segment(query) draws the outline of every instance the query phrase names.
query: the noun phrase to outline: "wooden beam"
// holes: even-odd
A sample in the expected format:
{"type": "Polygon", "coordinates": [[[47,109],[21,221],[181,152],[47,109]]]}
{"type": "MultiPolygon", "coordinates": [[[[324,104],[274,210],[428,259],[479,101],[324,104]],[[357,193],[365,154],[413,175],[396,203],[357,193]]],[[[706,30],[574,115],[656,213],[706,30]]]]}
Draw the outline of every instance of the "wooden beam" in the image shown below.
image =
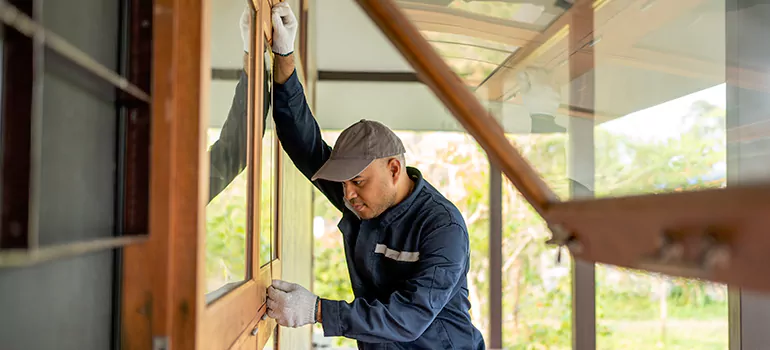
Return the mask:
{"type": "Polygon", "coordinates": [[[421,83],[416,73],[412,72],[365,72],[343,71],[318,71],[318,81],[336,81],[359,82],[414,82],[421,83]]]}
{"type": "Polygon", "coordinates": [[[358,3],[413,67],[422,81],[424,81],[464,127],[486,151],[491,159],[499,164],[501,169],[537,212],[543,214],[550,203],[558,201],[557,197],[548,187],[531,166],[506,138],[500,125],[436,52],[427,41],[421,39],[421,33],[393,1],[367,0],[357,0],[358,3]]]}
{"type": "Polygon", "coordinates": [[[548,222],[560,225],[564,230],[574,235],[571,252],[578,259],[677,276],[700,279],[729,284],[760,292],[770,292],[770,279],[761,277],[766,275],[765,267],[770,263],[770,257],[765,248],[768,244],[767,228],[770,224],[770,200],[770,187],[766,186],[730,187],[723,189],[643,195],[627,197],[578,200],[554,204],[548,211],[546,218],[548,222]],[[708,268],[704,263],[704,253],[726,253],[725,260],[708,268]],[[682,251],[667,262],[660,258],[659,254],[667,248],[682,251]],[[710,237],[727,250],[706,250],[704,245],[710,237]],[[668,234],[670,241],[681,244],[679,249],[671,243],[665,243],[664,234],[668,234]]]}

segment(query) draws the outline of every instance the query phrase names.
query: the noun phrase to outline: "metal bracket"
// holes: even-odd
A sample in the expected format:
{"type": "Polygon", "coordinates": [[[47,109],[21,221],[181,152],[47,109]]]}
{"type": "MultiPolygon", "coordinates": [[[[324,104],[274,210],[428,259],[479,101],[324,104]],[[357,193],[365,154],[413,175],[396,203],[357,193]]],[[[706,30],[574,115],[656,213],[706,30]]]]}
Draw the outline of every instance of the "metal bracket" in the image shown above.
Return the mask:
{"type": "Polygon", "coordinates": [[[568,231],[562,226],[558,224],[554,224],[549,227],[553,234],[552,238],[545,242],[546,244],[553,245],[557,245],[557,255],[556,260],[557,264],[561,263],[562,249],[565,245],[571,254],[581,254],[583,250],[583,245],[580,243],[575,235],[568,231]]]}
{"type": "Polygon", "coordinates": [[[170,350],[170,342],[168,336],[154,336],[152,340],[152,349],[155,350],[170,350]]]}

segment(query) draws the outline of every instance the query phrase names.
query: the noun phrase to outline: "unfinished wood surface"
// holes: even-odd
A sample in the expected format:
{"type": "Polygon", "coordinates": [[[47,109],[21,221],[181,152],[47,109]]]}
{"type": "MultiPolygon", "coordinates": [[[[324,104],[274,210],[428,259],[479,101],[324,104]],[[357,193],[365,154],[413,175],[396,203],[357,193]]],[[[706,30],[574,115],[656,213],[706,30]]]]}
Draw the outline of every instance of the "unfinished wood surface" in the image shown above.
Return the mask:
{"type": "MultiPolygon", "coordinates": [[[[770,243],[768,232],[770,225],[770,186],[755,187],[738,187],[723,189],[586,200],[577,200],[555,204],[548,211],[546,218],[556,229],[574,237],[571,250],[576,258],[586,260],[678,276],[703,279],[763,292],[770,292],[770,278],[766,278],[765,268],[770,265],[770,257],[767,253],[767,247],[770,243]],[[719,263],[709,269],[703,267],[704,239],[709,235],[728,250],[725,264],[719,263]],[[681,260],[662,261],[657,257],[663,244],[663,235],[669,235],[674,244],[667,245],[671,250],[666,254],[681,255],[681,260]],[[675,242],[682,242],[678,248],[675,242]]],[[[724,251],[720,248],[710,251],[715,259],[720,260],[724,251]]]]}
{"type": "MultiPolygon", "coordinates": [[[[261,216],[262,150],[262,138],[254,138],[252,142],[253,166],[252,181],[254,185],[251,195],[253,199],[251,209],[253,226],[250,238],[252,253],[250,259],[250,276],[258,286],[256,293],[257,303],[257,310],[266,302],[265,286],[261,280],[262,273],[260,263],[260,238],[261,216]]],[[[264,51],[267,49],[264,25],[255,25],[255,52],[261,53],[253,56],[254,72],[254,83],[249,85],[255,87],[255,91],[248,96],[255,102],[248,104],[253,111],[253,116],[254,129],[257,135],[263,135],[262,131],[265,127],[263,123],[264,107],[264,92],[262,88],[265,77],[264,51]]],[[[263,10],[259,11],[255,18],[260,21],[266,20],[265,14],[271,8],[266,6],[266,0],[262,0],[263,10]]]]}
{"type": "Polygon", "coordinates": [[[242,285],[224,295],[210,304],[206,305],[201,319],[200,336],[200,349],[230,349],[237,341],[240,336],[257,316],[257,311],[261,305],[257,297],[262,291],[257,281],[249,280],[242,285]]]}
{"type": "Polygon", "coordinates": [[[233,350],[254,350],[258,349],[258,338],[256,332],[259,318],[255,317],[244,330],[244,331],[230,349],[233,350]]]}
{"type": "MultiPolygon", "coordinates": [[[[260,296],[262,294],[258,277],[259,269],[255,267],[259,260],[259,241],[258,237],[261,178],[261,140],[254,135],[261,135],[262,121],[262,82],[264,78],[263,67],[263,56],[259,54],[249,55],[249,79],[247,99],[247,136],[249,148],[247,154],[247,169],[250,180],[248,187],[249,194],[248,207],[251,214],[247,216],[247,277],[244,283],[204,307],[201,319],[200,336],[201,349],[231,349],[249,345],[242,341],[243,334],[248,334],[249,327],[257,317],[257,311],[264,302],[260,296]]],[[[253,19],[257,25],[253,25],[252,36],[254,52],[262,52],[264,45],[262,26],[258,24],[263,18],[263,11],[255,11],[253,19]]],[[[205,261],[205,255],[200,255],[200,261],[205,261]]],[[[265,8],[263,2],[260,8],[265,8]]],[[[200,230],[205,233],[205,227],[200,230]]],[[[203,289],[199,294],[203,295],[203,289]]]]}
{"type": "MultiPolygon", "coordinates": [[[[275,142],[273,147],[275,151],[273,157],[276,160],[273,162],[274,168],[275,180],[273,184],[275,187],[275,191],[276,195],[274,199],[275,201],[273,217],[273,243],[271,247],[273,260],[274,261],[281,258],[281,239],[283,231],[283,224],[281,219],[283,215],[283,197],[284,193],[283,180],[284,175],[283,166],[283,150],[277,136],[274,139],[275,142]]],[[[275,274],[275,270],[272,277],[273,278],[281,278],[280,274],[275,274]]],[[[271,118],[273,116],[267,116],[271,118]]]]}
{"type": "MultiPolygon", "coordinates": [[[[121,314],[121,346],[127,350],[151,350],[153,336],[169,335],[171,331],[170,304],[170,291],[172,284],[169,277],[171,265],[170,245],[173,221],[171,207],[173,176],[172,153],[190,152],[190,149],[174,148],[179,146],[172,142],[172,135],[176,133],[179,126],[173,117],[177,103],[175,99],[188,90],[198,89],[198,81],[183,82],[184,76],[169,75],[169,79],[157,79],[157,74],[152,82],[153,100],[152,108],[151,135],[153,150],[151,155],[150,210],[153,214],[149,218],[149,237],[147,243],[126,247],[123,252],[123,260],[121,314]]],[[[195,37],[184,37],[175,33],[175,19],[197,11],[196,6],[180,8],[175,0],[155,0],[153,16],[153,67],[156,72],[173,72],[179,58],[178,45],[191,45],[195,37]]]]}
{"type": "Polygon", "coordinates": [[[542,214],[549,203],[558,201],[557,197],[547,186],[532,167],[510,143],[506,138],[501,127],[494,118],[479,102],[464,84],[425,40],[416,28],[393,1],[357,0],[358,3],[413,67],[422,81],[424,81],[464,127],[476,140],[492,159],[498,163],[501,169],[538,213],[542,214]]]}

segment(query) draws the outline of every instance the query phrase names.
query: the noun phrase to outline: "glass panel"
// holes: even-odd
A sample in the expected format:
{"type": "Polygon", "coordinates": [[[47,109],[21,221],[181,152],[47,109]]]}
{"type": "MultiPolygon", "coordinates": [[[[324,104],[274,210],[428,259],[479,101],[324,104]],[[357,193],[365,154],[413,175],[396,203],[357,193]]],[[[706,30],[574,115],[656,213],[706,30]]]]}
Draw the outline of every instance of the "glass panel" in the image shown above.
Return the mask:
{"type": "Polygon", "coordinates": [[[249,130],[252,124],[248,122],[247,113],[248,77],[244,69],[245,51],[242,40],[238,40],[242,21],[254,20],[254,12],[248,7],[213,6],[210,38],[212,73],[208,138],[210,166],[209,183],[209,202],[206,208],[206,258],[205,262],[206,284],[206,294],[218,290],[217,296],[227,291],[247,278],[248,232],[250,175],[247,167],[249,138],[253,134],[249,130]],[[228,37],[234,40],[216,40],[223,37],[228,37]]]}
{"type": "Polygon", "coordinates": [[[665,0],[656,3],[645,10],[629,8],[608,21],[596,21],[595,30],[603,33],[601,40],[593,47],[595,55],[596,167],[596,195],[600,197],[682,191],[724,187],[726,177],[726,154],[725,19],[725,1],[705,1],[695,7],[673,0],[665,0]]]}
{"type": "MultiPolygon", "coordinates": [[[[725,6],[723,1],[705,1],[696,6],[683,4],[674,0],[664,0],[642,9],[630,8],[609,20],[598,11],[595,30],[603,33],[600,41],[594,45],[595,69],[595,196],[610,197],[650,193],[689,191],[725,187],[727,167],[725,57],[725,6]]],[[[633,348],[700,349],[728,349],[728,316],[727,289],[725,285],[634,271],[606,265],[596,265],[597,349],[633,348]]]]}
{"type": "MultiPolygon", "coordinates": [[[[726,184],[728,144],[737,150],[729,157],[763,163],[770,152],[766,113],[753,111],[764,110],[763,73],[745,68],[726,70],[727,57],[746,66],[762,67],[758,54],[742,49],[733,53],[726,51],[725,1],[710,0],[696,3],[662,0],[639,6],[623,1],[602,1],[586,2],[591,8],[566,10],[555,1],[524,0],[502,1],[402,0],[396,2],[446,62],[474,91],[478,99],[491,108],[503,129],[510,134],[566,133],[570,117],[593,120],[595,124],[596,196],[603,197],[720,188],[726,184]],[[737,77],[731,87],[726,84],[727,75],[737,77]],[[727,102],[728,93],[736,96],[731,108],[727,102]],[[593,15],[574,15],[581,11],[593,11],[593,15]],[[506,33],[509,37],[496,36],[489,34],[506,33]],[[727,121],[728,110],[734,115],[727,121]]],[[[742,178],[742,183],[766,181],[770,175],[765,167],[750,178],[742,178]]],[[[541,164],[532,164],[541,175],[545,175],[541,164]]],[[[744,47],[757,47],[758,43],[748,42],[744,47]]],[[[746,168],[733,166],[732,173],[746,168]]],[[[733,36],[746,42],[737,31],[733,36]]]]}
{"type": "Polygon", "coordinates": [[[723,285],[681,278],[674,278],[628,270],[611,266],[597,265],[596,271],[597,331],[597,349],[727,349],[729,336],[727,287],[723,285]]]}
{"type": "Polygon", "coordinates": [[[423,35],[444,58],[453,70],[457,74],[470,86],[477,86],[514,51],[517,47],[464,35],[427,31],[422,31],[423,35]]]}
{"type": "MultiPolygon", "coordinates": [[[[526,201],[507,178],[503,176],[503,244],[502,248],[503,310],[503,349],[517,349],[527,343],[527,349],[542,349],[567,350],[572,348],[572,285],[571,260],[564,255],[559,263],[556,259],[557,251],[541,243],[551,238],[551,233],[542,219],[526,201]]],[[[569,188],[565,180],[566,164],[566,138],[564,134],[540,135],[510,135],[509,138],[524,150],[523,154],[536,166],[543,170],[546,182],[563,198],[568,197],[569,188]]]]}
{"type": "MultiPolygon", "coordinates": [[[[259,261],[261,266],[267,264],[275,258],[272,248],[274,246],[275,238],[274,217],[276,210],[276,203],[275,199],[276,195],[276,173],[275,168],[276,139],[274,131],[274,123],[272,117],[272,104],[271,83],[264,83],[265,104],[264,133],[262,138],[261,153],[261,185],[260,216],[260,229],[259,234],[260,250],[259,261]]],[[[272,82],[272,51],[269,43],[265,40],[264,65],[265,82],[272,82]]]]}
{"type": "Polygon", "coordinates": [[[460,16],[475,17],[482,19],[487,16],[487,21],[498,20],[509,21],[513,24],[526,24],[536,29],[541,30],[548,26],[552,20],[564,13],[564,8],[557,5],[563,1],[541,0],[524,1],[520,0],[397,0],[405,7],[412,7],[417,4],[423,9],[446,13],[455,13],[460,16]]]}

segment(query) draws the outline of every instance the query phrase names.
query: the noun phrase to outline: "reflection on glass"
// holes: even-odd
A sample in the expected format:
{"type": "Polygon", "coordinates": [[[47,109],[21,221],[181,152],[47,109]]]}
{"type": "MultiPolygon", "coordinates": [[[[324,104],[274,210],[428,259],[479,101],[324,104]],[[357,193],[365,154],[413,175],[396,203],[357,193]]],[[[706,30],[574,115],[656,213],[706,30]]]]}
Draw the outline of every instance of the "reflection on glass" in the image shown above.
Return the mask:
{"type": "Polygon", "coordinates": [[[703,5],[683,10],[676,6],[677,1],[665,0],[649,9],[654,13],[666,13],[671,19],[665,23],[659,23],[645,11],[632,11],[620,15],[647,25],[640,29],[647,34],[641,35],[614,29],[618,26],[615,20],[596,26],[596,30],[601,30],[606,34],[594,48],[596,64],[595,83],[596,89],[595,108],[597,112],[596,145],[596,195],[602,197],[664,192],[687,191],[724,186],[726,173],[726,140],[725,117],[726,98],[725,79],[725,12],[724,2],[705,1],[703,5]],[[631,41],[629,45],[619,45],[621,41],[631,41]]]}
{"type": "MultiPolygon", "coordinates": [[[[650,193],[689,191],[725,187],[727,166],[725,60],[725,3],[721,1],[705,1],[699,6],[682,8],[677,0],[663,0],[644,10],[636,9],[618,14],[609,22],[599,9],[594,30],[604,32],[603,39],[594,46],[596,127],[595,132],[595,196],[614,197],[650,193]],[[640,23],[635,31],[624,31],[630,23],[640,23]],[[667,20],[659,18],[664,12],[667,20]]],[[[728,316],[727,289],[724,285],[639,272],[610,266],[596,265],[597,317],[597,349],[724,349],[728,348],[728,316]]]]}
{"type": "Polygon", "coordinates": [[[404,8],[418,8],[424,10],[429,10],[439,13],[445,13],[475,18],[487,21],[504,21],[523,25],[540,30],[545,29],[550,23],[564,12],[565,8],[559,4],[569,5],[566,1],[548,0],[532,0],[528,1],[516,0],[397,0],[404,8]]]}
{"type": "Polygon", "coordinates": [[[422,31],[423,36],[428,40],[441,56],[445,58],[450,67],[459,76],[469,85],[476,86],[482,82],[496,68],[517,48],[500,43],[458,34],[429,31],[422,31]]]}
{"type": "Polygon", "coordinates": [[[238,39],[239,21],[248,18],[251,12],[248,8],[244,10],[245,17],[241,18],[240,13],[220,11],[216,6],[213,10],[215,17],[224,19],[212,22],[210,37],[213,39],[226,36],[235,40],[212,40],[211,44],[212,79],[210,96],[212,109],[208,131],[208,140],[210,164],[209,183],[209,202],[206,208],[206,258],[205,262],[206,292],[220,295],[247,278],[247,235],[249,188],[249,178],[247,168],[248,138],[247,106],[248,78],[243,68],[245,52],[238,39]],[[217,72],[230,71],[237,74],[222,74],[217,72]]]}
{"type": "MultiPolygon", "coordinates": [[[[259,235],[260,249],[259,260],[260,266],[267,264],[274,259],[273,249],[275,236],[274,221],[276,188],[275,183],[275,166],[276,162],[275,157],[275,142],[274,123],[272,117],[272,104],[271,83],[264,84],[265,102],[264,134],[261,143],[261,183],[260,216],[260,228],[259,235]]],[[[266,82],[272,82],[272,51],[268,49],[271,46],[266,41],[265,45],[264,60],[265,64],[264,73],[266,82]]]]}

